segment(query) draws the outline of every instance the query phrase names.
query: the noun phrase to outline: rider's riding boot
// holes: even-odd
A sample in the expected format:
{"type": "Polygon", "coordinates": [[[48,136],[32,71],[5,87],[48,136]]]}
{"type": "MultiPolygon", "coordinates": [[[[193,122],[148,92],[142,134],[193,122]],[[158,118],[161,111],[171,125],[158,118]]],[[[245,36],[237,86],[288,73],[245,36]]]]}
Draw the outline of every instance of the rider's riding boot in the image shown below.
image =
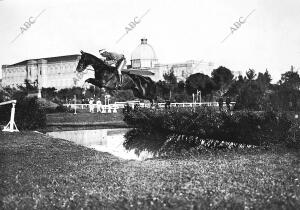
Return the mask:
{"type": "Polygon", "coordinates": [[[119,75],[119,81],[120,81],[118,85],[118,89],[121,89],[121,86],[123,82],[122,79],[122,75],[119,75]]]}

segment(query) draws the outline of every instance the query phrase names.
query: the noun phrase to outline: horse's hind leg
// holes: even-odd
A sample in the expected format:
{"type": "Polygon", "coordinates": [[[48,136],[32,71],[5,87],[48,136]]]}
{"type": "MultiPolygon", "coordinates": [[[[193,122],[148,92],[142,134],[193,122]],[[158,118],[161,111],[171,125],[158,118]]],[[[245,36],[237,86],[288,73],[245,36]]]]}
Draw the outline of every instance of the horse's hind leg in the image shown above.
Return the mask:
{"type": "Polygon", "coordinates": [[[90,78],[84,81],[92,84],[100,88],[103,86],[101,82],[100,81],[93,78],[90,78]]]}

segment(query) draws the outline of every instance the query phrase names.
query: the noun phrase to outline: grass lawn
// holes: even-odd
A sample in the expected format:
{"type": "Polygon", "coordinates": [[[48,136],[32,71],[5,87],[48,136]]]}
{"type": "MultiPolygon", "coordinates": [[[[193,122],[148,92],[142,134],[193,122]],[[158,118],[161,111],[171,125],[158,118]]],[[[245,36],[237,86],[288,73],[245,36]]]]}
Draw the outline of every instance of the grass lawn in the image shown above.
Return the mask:
{"type": "Polygon", "coordinates": [[[285,151],[280,152],[256,150],[201,155],[193,158],[169,159],[153,159],[139,162],[135,161],[121,160],[109,154],[95,151],[63,140],[55,139],[34,132],[6,133],[0,133],[0,209],[52,209],[56,208],[73,209],[100,209],[104,208],[125,209],[214,209],[246,209],[250,208],[261,209],[300,209],[300,169],[299,152],[285,151]]]}
{"type": "Polygon", "coordinates": [[[47,124],[56,123],[93,123],[98,122],[117,121],[123,121],[123,116],[122,111],[119,110],[118,113],[95,113],[83,112],[77,113],[77,115],[72,114],[74,113],[58,113],[48,114],[46,115],[47,119],[47,124]]]}

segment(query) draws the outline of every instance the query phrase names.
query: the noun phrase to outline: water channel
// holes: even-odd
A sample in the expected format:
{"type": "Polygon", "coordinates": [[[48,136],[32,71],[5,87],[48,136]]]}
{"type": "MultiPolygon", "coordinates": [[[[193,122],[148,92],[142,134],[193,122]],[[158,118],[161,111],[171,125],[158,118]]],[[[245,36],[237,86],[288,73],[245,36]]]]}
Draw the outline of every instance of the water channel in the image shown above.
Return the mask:
{"type": "Polygon", "coordinates": [[[142,152],[139,156],[134,153],[134,149],[129,151],[124,148],[123,143],[125,139],[124,134],[130,129],[126,128],[117,129],[109,129],[87,130],[80,130],[66,131],[48,132],[47,134],[55,138],[59,138],[74,142],[74,143],[85,146],[89,148],[92,148],[98,151],[107,152],[113,155],[123,159],[145,160],[146,158],[150,158],[153,156],[147,152],[142,152]]]}

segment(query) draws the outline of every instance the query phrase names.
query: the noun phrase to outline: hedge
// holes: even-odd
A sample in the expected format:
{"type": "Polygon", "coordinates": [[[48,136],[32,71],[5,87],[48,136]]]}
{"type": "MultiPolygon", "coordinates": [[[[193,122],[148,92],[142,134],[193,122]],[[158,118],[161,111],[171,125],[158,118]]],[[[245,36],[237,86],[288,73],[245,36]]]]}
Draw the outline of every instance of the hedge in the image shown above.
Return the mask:
{"type": "MultiPolygon", "coordinates": [[[[46,125],[46,117],[45,110],[43,109],[38,105],[37,98],[30,98],[22,97],[17,100],[16,106],[15,121],[17,126],[19,130],[31,130],[40,128],[44,128],[46,125]]],[[[0,109],[0,123],[4,125],[8,123],[10,119],[11,108],[11,104],[7,104],[9,105],[1,106],[0,109]]]]}
{"type": "Polygon", "coordinates": [[[183,109],[161,110],[147,109],[141,108],[136,110],[132,110],[124,114],[124,121],[131,126],[135,128],[125,135],[126,139],[124,146],[129,149],[136,148],[138,152],[145,150],[153,152],[160,152],[170,150],[179,152],[183,149],[187,150],[198,147],[219,148],[227,148],[229,145],[238,147],[242,145],[266,146],[291,143],[291,131],[293,127],[293,122],[283,113],[268,112],[238,111],[233,113],[219,112],[214,109],[208,107],[204,108],[201,107],[193,109],[189,108],[183,109]]]}

